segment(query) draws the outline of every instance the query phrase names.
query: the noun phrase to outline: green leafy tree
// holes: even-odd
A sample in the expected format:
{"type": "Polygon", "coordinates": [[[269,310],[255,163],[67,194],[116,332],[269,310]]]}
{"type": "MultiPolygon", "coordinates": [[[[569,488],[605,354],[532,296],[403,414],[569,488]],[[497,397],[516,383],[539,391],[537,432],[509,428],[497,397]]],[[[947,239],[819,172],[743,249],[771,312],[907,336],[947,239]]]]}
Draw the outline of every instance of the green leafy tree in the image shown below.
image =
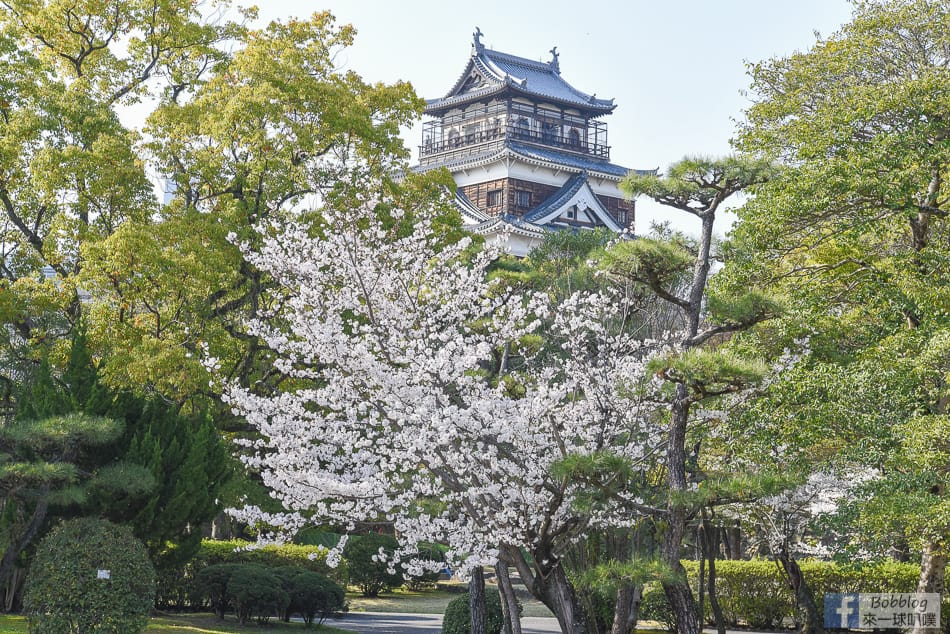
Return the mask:
{"type": "Polygon", "coordinates": [[[659,548],[661,559],[670,573],[662,580],[681,634],[694,634],[700,630],[696,605],[680,561],[689,523],[704,503],[689,496],[690,483],[700,480],[696,429],[703,422],[690,414],[696,406],[742,390],[762,379],[765,370],[761,364],[733,354],[714,345],[724,336],[747,329],[779,313],[778,303],[754,289],[736,294],[708,292],[714,256],[714,223],[721,206],[735,194],[767,179],[772,172],[767,162],[730,157],[725,159],[687,158],[671,166],[667,175],[630,175],[622,185],[629,196],[646,195],[664,205],[696,217],[701,223],[700,235],[693,244],[665,236],[620,242],[608,248],[600,258],[600,267],[618,283],[629,285],[675,308],[681,333],[677,351],[653,362],[654,372],[671,386],[667,415],[669,419],[666,454],[662,467],[666,475],[666,502],[659,518],[665,524],[659,548]]]}
{"type": "Polygon", "coordinates": [[[8,546],[0,563],[0,579],[6,579],[21,553],[42,530],[47,517],[89,513],[131,526],[137,536],[146,543],[153,561],[163,569],[183,564],[200,546],[201,533],[194,528],[211,519],[220,505],[216,499],[231,473],[228,451],[208,418],[183,417],[163,400],[113,392],[102,385],[81,328],[75,332],[69,362],[63,375],[57,379],[45,362],[18,400],[22,406],[17,419],[0,430],[0,440],[8,458],[0,467],[4,475],[3,498],[8,518],[4,525],[8,546]]]}
{"type": "Polygon", "coordinates": [[[922,554],[919,591],[942,592],[948,551],[947,489],[942,477],[949,456],[938,443],[930,451],[923,448],[932,430],[941,429],[948,414],[950,303],[950,229],[946,185],[950,163],[950,132],[945,95],[950,88],[946,50],[950,43],[950,5],[945,1],[897,0],[885,2],[857,2],[852,23],[807,51],[751,66],[753,104],[739,140],[743,150],[783,162],[782,172],[741,211],[737,237],[744,248],[743,275],[736,277],[737,286],[753,279],[771,284],[789,294],[799,332],[811,333],[818,375],[801,393],[802,399],[827,405],[822,412],[811,408],[841,460],[878,468],[888,475],[865,510],[882,521],[889,506],[907,524],[900,539],[922,554]],[[821,398],[830,380],[858,391],[853,412],[843,411],[821,398]],[[874,429],[865,424],[875,419],[871,406],[882,402],[891,419],[874,429]],[[914,514],[903,513],[902,500],[921,502],[914,514]]]}
{"type": "MultiPolygon", "coordinates": [[[[1,332],[3,395],[11,408],[17,381],[50,349],[52,360],[64,358],[70,331],[83,317],[105,381],[112,386],[157,392],[176,403],[205,408],[217,396],[200,361],[205,350],[220,361],[225,377],[269,390],[281,381],[256,338],[247,335],[240,325],[266,311],[262,292],[269,280],[242,259],[236,242],[260,240],[253,226],[312,207],[370,196],[386,202],[380,206],[411,208],[407,200],[437,196],[446,175],[410,176],[403,182],[363,177],[397,172],[408,156],[398,130],[419,115],[423,104],[406,83],[372,85],[336,66],[337,54],[352,42],[355,31],[323,13],[253,29],[220,18],[230,9],[225,2],[209,17],[202,14],[202,6],[185,0],[92,2],[15,0],[0,7],[0,212],[6,220],[0,233],[0,315],[12,327],[1,332]],[[119,114],[133,104],[148,117],[143,129],[129,128],[119,114]],[[168,200],[159,203],[147,173],[163,177],[168,200]]],[[[446,214],[446,232],[458,232],[457,214],[446,214]]]]}

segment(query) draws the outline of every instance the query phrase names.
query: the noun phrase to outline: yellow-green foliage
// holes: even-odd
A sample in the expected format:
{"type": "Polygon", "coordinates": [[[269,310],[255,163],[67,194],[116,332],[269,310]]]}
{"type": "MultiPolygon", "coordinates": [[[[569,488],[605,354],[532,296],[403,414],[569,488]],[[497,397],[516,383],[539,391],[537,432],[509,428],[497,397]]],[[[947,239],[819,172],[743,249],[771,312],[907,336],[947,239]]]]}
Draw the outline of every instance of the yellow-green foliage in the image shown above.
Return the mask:
{"type": "Polygon", "coordinates": [[[737,325],[752,324],[779,315],[782,311],[782,304],[773,297],[759,291],[755,290],[737,296],[712,294],[708,297],[707,304],[710,319],[716,323],[724,325],[737,325]]]}
{"type": "MultiPolygon", "coordinates": [[[[742,624],[759,628],[781,627],[783,619],[792,619],[795,613],[794,597],[785,580],[778,564],[771,560],[758,559],[749,561],[717,560],[717,595],[727,623],[732,626],[742,624]]],[[[832,562],[805,560],[800,563],[804,578],[819,602],[825,593],[873,592],[915,592],[920,570],[919,565],[889,561],[850,566],[844,566],[832,562]]],[[[694,595],[698,586],[698,561],[683,561],[694,595]]],[[[711,615],[708,603],[704,614],[711,615]]]]}
{"type": "Polygon", "coordinates": [[[611,275],[642,283],[652,287],[657,286],[669,290],[691,269],[695,256],[676,243],[645,238],[635,240],[620,242],[605,251],[600,258],[600,268],[611,275]]]}
{"type": "Polygon", "coordinates": [[[733,391],[758,382],[764,376],[766,369],[762,361],[744,359],[728,351],[695,348],[680,354],[658,358],[651,362],[650,369],[666,380],[687,385],[690,389],[704,395],[733,391]]]}

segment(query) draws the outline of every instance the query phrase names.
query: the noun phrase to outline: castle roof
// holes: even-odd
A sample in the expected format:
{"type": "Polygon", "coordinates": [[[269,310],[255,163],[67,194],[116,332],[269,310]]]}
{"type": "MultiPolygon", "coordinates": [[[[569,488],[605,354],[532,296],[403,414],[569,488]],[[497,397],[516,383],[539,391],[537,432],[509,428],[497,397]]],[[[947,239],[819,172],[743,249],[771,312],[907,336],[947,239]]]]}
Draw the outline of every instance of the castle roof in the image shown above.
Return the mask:
{"type": "Polygon", "coordinates": [[[561,77],[556,47],[551,50],[552,60],[548,62],[541,62],[486,48],[480,41],[481,31],[477,29],[470,57],[464,71],[452,89],[442,98],[427,100],[425,112],[431,115],[438,115],[450,109],[472,101],[477,101],[507,92],[539,100],[543,100],[578,109],[593,117],[612,112],[616,107],[613,99],[605,100],[576,89],[561,77]]]}
{"type": "Polygon", "coordinates": [[[506,159],[519,159],[529,164],[577,173],[587,173],[593,176],[618,182],[631,172],[642,175],[652,175],[657,173],[656,169],[650,170],[630,169],[601,159],[509,141],[503,144],[489,147],[482,151],[458,157],[452,160],[414,167],[416,171],[423,172],[444,167],[453,172],[490,164],[506,159]]]}

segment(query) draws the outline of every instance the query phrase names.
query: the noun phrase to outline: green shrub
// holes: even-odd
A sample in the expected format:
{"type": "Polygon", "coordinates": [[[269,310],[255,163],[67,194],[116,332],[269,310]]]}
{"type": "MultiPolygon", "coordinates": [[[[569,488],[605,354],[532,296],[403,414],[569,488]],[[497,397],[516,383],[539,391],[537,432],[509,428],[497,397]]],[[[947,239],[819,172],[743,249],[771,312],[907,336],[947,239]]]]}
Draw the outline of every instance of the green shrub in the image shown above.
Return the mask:
{"type": "Polygon", "coordinates": [[[246,550],[250,543],[245,541],[217,541],[205,540],[194,558],[183,567],[172,573],[161,575],[157,606],[177,610],[202,608],[206,606],[207,594],[198,581],[198,574],[208,566],[219,564],[241,564],[254,563],[270,568],[291,566],[312,572],[318,572],[345,586],[347,582],[346,566],[342,564],[336,568],[330,568],[325,561],[327,549],[321,547],[294,545],[270,546],[246,550]]]}
{"type": "MultiPolygon", "coordinates": [[[[464,593],[453,599],[447,606],[443,617],[442,634],[470,634],[470,627],[471,615],[469,603],[469,593],[464,593]]],[[[504,626],[500,595],[496,592],[486,592],[486,634],[500,634],[504,626]]]]}
{"type": "Polygon", "coordinates": [[[90,517],[66,522],[55,528],[44,538],[38,547],[30,569],[24,596],[24,609],[28,616],[30,631],[38,634],[95,633],[129,633],[142,631],[146,626],[155,595],[155,573],[144,545],[134,537],[130,528],[90,517]],[[109,579],[97,578],[100,570],[109,571],[109,579]]]}
{"type": "MultiPolygon", "coordinates": [[[[409,590],[416,591],[427,589],[435,588],[440,576],[440,572],[425,571],[420,575],[411,577],[405,580],[405,585],[409,590]]],[[[425,543],[420,545],[418,558],[441,562],[445,563],[445,557],[448,547],[439,544],[425,543]]]]}
{"type": "Polygon", "coordinates": [[[243,564],[216,564],[202,569],[197,576],[197,584],[203,591],[210,606],[217,616],[223,619],[230,603],[227,591],[228,583],[233,572],[243,564]]]}
{"type": "MultiPolygon", "coordinates": [[[[749,561],[717,560],[717,594],[727,624],[734,626],[742,624],[757,628],[780,628],[786,620],[798,621],[802,617],[796,614],[795,601],[779,566],[773,560],[753,560],[749,561]]],[[[825,593],[877,592],[915,592],[919,571],[919,565],[890,561],[858,564],[846,566],[824,561],[804,560],[799,562],[805,580],[820,606],[825,593]]],[[[698,563],[694,561],[683,561],[695,596],[698,580],[698,563]]],[[[705,614],[711,616],[707,598],[705,614]]]]}
{"type": "MultiPolygon", "coordinates": [[[[306,573],[305,569],[294,566],[282,566],[274,568],[267,569],[276,576],[285,592],[292,597],[292,593],[294,580],[298,575],[306,573]]],[[[285,622],[289,622],[293,612],[292,607],[292,600],[279,614],[280,619],[285,622]]]]}
{"type": "Polygon", "coordinates": [[[318,624],[337,613],[345,609],[345,593],[343,588],[323,575],[311,572],[304,572],[292,578],[290,594],[290,606],[289,611],[300,615],[308,626],[316,620],[318,624]]]}
{"type": "Polygon", "coordinates": [[[259,624],[265,624],[270,617],[281,614],[290,602],[290,597],[281,585],[280,580],[271,570],[256,564],[246,564],[237,567],[233,570],[227,584],[227,595],[241,624],[247,623],[255,615],[259,624]]]}
{"type": "Polygon", "coordinates": [[[388,571],[389,563],[376,560],[381,549],[387,556],[392,556],[398,545],[397,541],[390,535],[368,534],[357,537],[351,537],[344,547],[343,555],[347,562],[350,584],[358,586],[365,597],[376,597],[381,591],[391,589],[402,585],[403,579],[397,562],[395,574],[388,571]]]}
{"type": "Polygon", "coordinates": [[[674,632],[676,628],[673,611],[665,592],[662,586],[658,584],[653,584],[644,588],[639,609],[639,618],[646,620],[655,621],[664,627],[667,632],[674,632]]]}

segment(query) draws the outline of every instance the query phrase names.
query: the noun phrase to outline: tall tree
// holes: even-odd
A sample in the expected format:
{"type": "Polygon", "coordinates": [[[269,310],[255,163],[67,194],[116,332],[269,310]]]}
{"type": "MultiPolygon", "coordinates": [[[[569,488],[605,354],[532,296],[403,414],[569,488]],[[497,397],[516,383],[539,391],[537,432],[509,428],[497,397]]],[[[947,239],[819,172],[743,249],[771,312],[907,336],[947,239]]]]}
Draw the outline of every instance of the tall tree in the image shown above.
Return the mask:
{"type": "MultiPolygon", "coordinates": [[[[891,424],[850,446],[869,450],[862,456],[851,453],[849,458],[905,475],[905,489],[916,481],[928,503],[915,514],[907,538],[921,550],[922,563],[919,591],[942,592],[950,530],[945,513],[947,492],[944,480],[916,476],[943,473],[938,451],[919,461],[905,461],[895,469],[889,457],[908,451],[934,428],[944,426],[950,401],[947,340],[950,327],[950,228],[946,185],[950,160],[947,94],[950,89],[950,3],[933,0],[894,0],[856,3],[853,20],[839,32],[799,54],[754,65],[751,69],[754,101],[739,139],[742,149],[783,162],[782,175],[761,190],[740,214],[739,237],[748,249],[746,272],[788,290],[802,319],[816,332],[816,350],[835,350],[824,359],[844,380],[869,370],[883,379],[891,377],[886,360],[900,359],[907,372],[891,383],[849,381],[868,390],[867,402],[876,402],[875,393],[885,387],[897,402],[914,402],[891,424]]],[[[869,413],[861,407],[845,419],[859,422],[869,413]]]]}
{"type": "Polygon", "coordinates": [[[485,279],[494,252],[478,253],[470,263],[466,255],[469,239],[447,244],[432,230],[432,206],[394,212],[389,205],[369,205],[356,209],[321,209],[322,225],[313,232],[294,224],[283,227],[246,256],[278,281],[282,290],[275,321],[253,323],[255,333],[276,353],[278,368],[292,379],[284,393],[261,397],[232,382],[228,391],[230,402],[263,435],[249,461],[292,513],[279,520],[292,528],[311,517],[341,522],[391,520],[407,553],[424,541],[445,541],[462,572],[500,560],[516,569],[530,592],[554,611],[564,632],[590,632],[591,623],[563,569],[562,552],[586,530],[626,523],[630,515],[618,505],[594,519],[575,503],[583,489],[552,469],[555,463],[575,454],[593,459],[606,447],[634,463],[646,459],[658,436],[651,413],[646,362],[656,348],[627,327],[636,306],[622,296],[577,292],[550,314],[552,325],[546,334],[565,354],[532,354],[541,320],[549,315],[546,295],[513,292],[510,286],[485,279]],[[525,361],[517,371],[501,372],[507,358],[518,355],[525,361]]]}
{"type": "MultiPolygon", "coordinates": [[[[324,13],[255,30],[224,20],[231,7],[174,0],[10,1],[0,5],[0,164],[0,317],[12,327],[0,330],[4,390],[9,408],[17,378],[43,355],[42,348],[56,348],[50,359],[62,358],[72,328],[84,314],[92,345],[104,360],[102,375],[113,386],[157,391],[176,403],[213,398],[200,358],[205,347],[245,383],[272,388],[259,341],[242,336],[235,324],[262,311],[261,290],[268,282],[261,272],[247,267],[232,239],[255,240],[251,224],[284,214],[307,198],[359,196],[367,173],[387,174],[408,155],[397,132],[420,112],[422,103],[406,83],[371,85],[334,65],[337,53],[351,43],[355,32],[324,13]],[[133,105],[147,123],[129,126],[128,109],[133,105]],[[164,201],[155,200],[153,174],[163,181],[164,201]]],[[[402,186],[376,177],[377,186],[398,189],[407,197],[430,195],[437,176],[412,178],[402,186]]],[[[240,11],[244,19],[254,18],[254,11],[240,11]]]]}
{"type": "Polygon", "coordinates": [[[693,246],[670,240],[640,239],[616,244],[605,253],[600,264],[606,272],[619,281],[632,284],[676,308],[683,322],[676,352],[653,362],[658,376],[674,386],[668,401],[665,467],[668,488],[667,505],[662,517],[666,524],[661,551],[663,560],[673,574],[664,581],[664,588],[674,612],[679,634],[695,634],[701,630],[696,605],[680,560],[687,530],[696,508],[686,494],[697,479],[699,445],[690,440],[690,428],[699,420],[690,414],[697,404],[746,388],[762,378],[764,368],[716,348],[714,344],[724,335],[744,330],[778,313],[778,305],[762,293],[752,290],[734,294],[708,294],[708,286],[713,263],[714,223],[721,206],[733,195],[765,180],[771,172],[767,163],[730,157],[722,159],[687,158],[671,166],[667,175],[632,175],[622,184],[629,196],[646,195],[662,204],[700,219],[700,236],[693,246]]]}
{"type": "MultiPolygon", "coordinates": [[[[122,124],[117,112],[149,96],[154,84],[172,80],[191,84],[222,55],[216,46],[238,33],[234,25],[214,25],[201,18],[199,5],[186,1],[59,1],[39,2],[11,0],[0,5],[0,65],[4,79],[0,88],[0,134],[3,149],[0,161],[0,211],[4,220],[0,234],[0,275],[7,300],[3,302],[4,351],[12,361],[4,364],[5,372],[15,372],[21,359],[42,356],[30,347],[68,342],[69,331],[82,312],[80,277],[86,263],[81,250],[106,238],[124,223],[146,221],[157,207],[138,147],[139,135],[122,124]]],[[[15,375],[6,374],[6,381],[15,381],[15,375]]]]}

